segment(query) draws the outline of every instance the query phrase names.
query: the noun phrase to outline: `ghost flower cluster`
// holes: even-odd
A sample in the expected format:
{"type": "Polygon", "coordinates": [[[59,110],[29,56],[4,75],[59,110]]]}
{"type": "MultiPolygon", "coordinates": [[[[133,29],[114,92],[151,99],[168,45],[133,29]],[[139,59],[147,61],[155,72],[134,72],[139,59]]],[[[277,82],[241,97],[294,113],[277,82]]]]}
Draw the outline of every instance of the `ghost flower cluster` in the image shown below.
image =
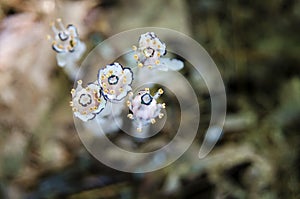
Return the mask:
{"type": "MultiPolygon", "coordinates": [[[[165,115],[160,111],[165,108],[165,103],[158,103],[157,100],[163,93],[163,89],[159,89],[154,95],[151,95],[149,87],[139,91],[134,97],[132,91],[133,73],[131,69],[127,68],[116,62],[106,66],[98,71],[97,80],[89,84],[85,87],[82,86],[82,80],[77,81],[77,87],[71,90],[72,98],[70,105],[72,108],[74,116],[85,122],[92,120],[96,117],[98,121],[102,121],[97,117],[103,110],[103,118],[107,118],[108,114],[112,114],[106,107],[107,103],[114,104],[118,107],[125,97],[129,94],[129,99],[127,103],[129,110],[128,118],[132,119],[137,126],[137,131],[141,132],[143,127],[156,122],[156,117],[161,118],[165,115]]],[[[159,39],[155,33],[150,32],[141,35],[138,42],[138,46],[133,46],[134,56],[138,67],[145,67],[149,69],[155,69],[164,71],[173,70],[180,70],[183,66],[183,62],[177,59],[163,58],[166,53],[166,44],[159,39]]],[[[85,44],[81,42],[78,36],[76,26],[69,25],[65,28],[60,19],[57,20],[59,28],[56,27],[54,23],[51,26],[55,36],[52,40],[52,48],[57,54],[57,64],[62,67],[72,65],[80,59],[86,48],[85,44]]],[[[121,114],[120,109],[117,114],[121,114]]],[[[107,120],[102,120],[106,122],[107,120]]]]}
{"type": "Polygon", "coordinates": [[[139,67],[146,67],[150,69],[156,69],[164,71],[173,70],[179,70],[183,68],[183,64],[180,60],[167,58],[162,58],[167,52],[166,48],[166,44],[161,41],[154,32],[148,32],[146,33],[141,35],[138,42],[138,46],[133,46],[133,50],[135,51],[134,58],[136,60],[139,67]]]}
{"type": "Polygon", "coordinates": [[[129,118],[135,121],[137,125],[137,132],[141,132],[143,126],[144,126],[148,125],[152,123],[153,124],[157,121],[154,119],[158,117],[161,118],[165,115],[161,112],[161,108],[165,108],[165,103],[161,104],[156,101],[163,92],[163,91],[164,90],[160,89],[156,92],[154,96],[151,95],[150,92],[149,88],[145,88],[145,89],[138,92],[136,96],[133,97],[133,95],[131,92],[129,100],[127,101],[127,105],[129,108],[130,112],[131,113],[126,116],[129,118]]]}
{"type": "Polygon", "coordinates": [[[128,93],[132,90],[131,85],[133,79],[133,75],[130,68],[122,68],[124,67],[120,64],[116,62],[115,63],[108,65],[104,68],[99,70],[98,75],[98,80],[92,83],[88,84],[88,86],[84,88],[82,86],[82,80],[77,81],[77,85],[76,89],[71,89],[72,99],[70,104],[74,113],[74,116],[86,122],[86,121],[94,119],[96,115],[102,111],[105,107],[107,101],[113,102],[120,101],[126,97],[128,93]]]}

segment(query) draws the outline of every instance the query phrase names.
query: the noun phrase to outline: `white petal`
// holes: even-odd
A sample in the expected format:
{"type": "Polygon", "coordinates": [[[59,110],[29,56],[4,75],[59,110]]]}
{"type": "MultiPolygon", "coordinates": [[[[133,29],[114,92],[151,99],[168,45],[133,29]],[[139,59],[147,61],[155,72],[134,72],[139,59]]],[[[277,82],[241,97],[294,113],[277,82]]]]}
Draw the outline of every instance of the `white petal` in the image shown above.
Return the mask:
{"type": "Polygon", "coordinates": [[[107,71],[112,70],[114,75],[115,75],[119,76],[122,72],[122,68],[120,64],[116,62],[110,65],[107,65],[106,71],[109,72],[107,71]]]}
{"type": "Polygon", "coordinates": [[[78,45],[73,53],[69,53],[74,57],[74,61],[75,61],[79,60],[82,56],[86,49],[86,45],[82,42],[78,40],[78,45]]]}
{"type": "Polygon", "coordinates": [[[131,70],[132,69],[126,68],[124,70],[124,74],[127,80],[127,84],[131,84],[133,79],[133,74],[131,70]]]}
{"type": "Polygon", "coordinates": [[[91,113],[92,114],[88,114],[84,115],[78,112],[74,112],[74,116],[75,116],[85,122],[87,122],[89,120],[94,118],[95,116],[95,115],[91,113]]]}
{"type": "Polygon", "coordinates": [[[122,89],[124,89],[123,92],[122,92],[117,96],[112,100],[115,100],[120,101],[121,100],[127,96],[128,92],[132,90],[131,86],[127,85],[122,89]]]}
{"type": "Polygon", "coordinates": [[[73,25],[68,25],[67,30],[70,32],[68,33],[72,33],[74,37],[78,37],[77,28],[73,25]]]}
{"type": "Polygon", "coordinates": [[[56,57],[57,61],[57,63],[60,67],[64,67],[66,65],[67,61],[68,57],[67,59],[68,53],[57,53],[56,57]]]}
{"type": "MultiPolygon", "coordinates": [[[[170,70],[176,71],[181,70],[184,66],[183,62],[177,59],[163,58],[160,59],[161,64],[159,65],[164,66],[164,67],[161,67],[163,71],[164,69],[165,71],[165,66],[166,67],[170,70]]],[[[160,69],[160,67],[158,68],[160,69]]]]}

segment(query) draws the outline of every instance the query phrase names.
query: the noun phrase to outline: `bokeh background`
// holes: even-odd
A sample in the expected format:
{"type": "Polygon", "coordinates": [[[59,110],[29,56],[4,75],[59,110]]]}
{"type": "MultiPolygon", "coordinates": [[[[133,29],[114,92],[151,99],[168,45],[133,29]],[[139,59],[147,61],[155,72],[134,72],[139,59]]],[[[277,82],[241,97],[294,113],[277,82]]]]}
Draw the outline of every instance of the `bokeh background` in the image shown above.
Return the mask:
{"type": "MultiPolygon", "coordinates": [[[[59,198],[81,199],[86,198],[141,198],[145,199],[160,198],[261,198],[265,199],[282,198],[300,198],[300,138],[299,134],[300,98],[300,1],[294,0],[249,1],[195,0],[154,0],[150,1],[100,0],[65,1],[45,0],[0,0],[0,164],[0,198],[18,199],[59,198]],[[185,69],[181,72],[191,81],[198,94],[201,114],[199,133],[196,140],[186,153],[172,165],[158,171],[142,174],[125,173],[106,167],[90,155],[80,141],[76,131],[69,103],[71,97],[69,92],[74,83],[56,63],[55,54],[45,36],[51,33],[49,23],[59,17],[62,18],[64,23],[71,23],[77,26],[82,39],[90,50],[106,38],[117,33],[134,28],[150,26],[169,28],[182,32],[195,39],[205,48],[217,65],[223,78],[227,94],[227,115],[222,138],[210,154],[202,160],[196,159],[195,154],[203,140],[203,132],[208,125],[210,112],[209,94],[193,75],[193,71],[185,69]]],[[[169,132],[164,132],[164,136],[159,137],[154,141],[158,146],[167,136],[169,132]]],[[[109,138],[122,142],[122,133],[116,133],[109,138]]]]}

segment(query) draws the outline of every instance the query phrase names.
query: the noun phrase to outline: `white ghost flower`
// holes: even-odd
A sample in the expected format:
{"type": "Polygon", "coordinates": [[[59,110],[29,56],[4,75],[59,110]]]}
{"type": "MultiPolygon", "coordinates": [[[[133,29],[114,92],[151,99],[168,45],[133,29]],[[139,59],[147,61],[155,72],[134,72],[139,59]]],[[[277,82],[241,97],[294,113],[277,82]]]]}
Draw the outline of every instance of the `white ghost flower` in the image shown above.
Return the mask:
{"type": "Polygon", "coordinates": [[[130,68],[125,68],[120,64],[116,62],[115,63],[108,65],[104,68],[99,70],[98,75],[98,82],[102,89],[102,94],[103,92],[104,97],[112,102],[117,101],[123,100],[132,89],[131,84],[133,80],[133,74],[130,68]]]}
{"type": "Polygon", "coordinates": [[[136,60],[139,67],[143,67],[144,66],[149,68],[150,69],[156,69],[164,71],[173,70],[179,70],[183,68],[183,62],[179,60],[175,59],[165,58],[161,58],[167,53],[166,48],[166,44],[161,41],[154,32],[148,32],[146,33],[141,35],[139,39],[139,43],[138,47],[134,46],[133,47],[134,52],[135,50],[134,59],[136,60]]]}
{"type": "MultiPolygon", "coordinates": [[[[69,66],[69,67],[75,64],[82,56],[86,49],[86,47],[84,43],[80,41],[76,26],[70,24],[66,27],[64,27],[63,22],[62,24],[61,19],[57,19],[57,22],[59,27],[57,28],[53,22],[51,25],[51,27],[55,35],[53,39],[52,40],[52,46],[53,50],[57,53],[56,57],[57,61],[57,64],[62,67],[69,66]]],[[[48,39],[51,39],[51,36],[48,36],[48,39]]]]}
{"type": "Polygon", "coordinates": [[[137,60],[139,68],[140,67],[146,66],[151,69],[154,65],[158,65],[160,62],[160,57],[166,54],[166,45],[162,42],[160,40],[156,35],[156,34],[152,32],[148,32],[146,33],[141,35],[139,39],[139,43],[138,47],[134,46],[133,45],[133,49],[136,53],[133,57],[137,60]]]}
{"type": "Polygon", "coordinates": [[[99,85],[95,84],[96,83],[91,83],[85,88],[82,87],[82,81],[80,80],[76,83],[78,84],[76,88],[71,90],[72,97],[72,101],[70,102],[70,106],[71,106],[75,116],[85,122],[92,119],[105,108],[106,102],[105,98],[101,95],[100,89],[99,85]]]}
{"type": "Polygon", "coordinates": [[[143,90],[139,91],[137,95],[135,97],[131,96],[133,95],[131,92],[130,98],[127,102],[127,106],[129,107],[131,113],[127,115],[129,116],[127,117],[135,121],[138,127],[137,128],[137,132],[141,132],[143,126],[146,126],[152,123],[153,125],[156,121],[155,118],[157,117],[161,118],[164,116],[162,112],[161,114],[161,109],[166,107],[165,106],[164,102],[163,104],[157,103],[156,99],[162,94],[163,94],[163,89],[159,89],[153,97],[150,93],[150,92],[149,88],[145,88],[145,90],[143,90]]]}

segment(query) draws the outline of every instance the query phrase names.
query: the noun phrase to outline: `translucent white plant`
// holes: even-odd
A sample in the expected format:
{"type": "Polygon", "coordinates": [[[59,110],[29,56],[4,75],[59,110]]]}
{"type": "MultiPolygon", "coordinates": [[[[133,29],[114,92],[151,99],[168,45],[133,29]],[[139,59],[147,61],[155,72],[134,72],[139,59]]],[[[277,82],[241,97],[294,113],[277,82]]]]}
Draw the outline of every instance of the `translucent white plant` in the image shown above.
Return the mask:
{"type": "Polygon", "coordinates": [[[136,60],[139,67],[147,67],[150,69],[156,69],[164,71],[173,70],[179,70],[183,68],[183,64],[180,60],[167,58],[161,58],[167,53],[166,48],[166,44],[161,41],[154,32],[148,32],[146,33],[141,35],[138,42],[140,44],[137,46],[133,46],[133,50],[135,51],[134,58],[136,60]]]}
{"type": "Polygon", "coordinates": [[[100,87],[97,84],[91,83],[85,88],[82,87],[82,82],[80,79],[77,83],[77,85],[76,89],[72,89],[71,91],[72,97],[72,101],[70,102],[70,106],[71,106],[75,116],[85,122],[92,119],[105,108],[106,103],[106,99],[103,96],[100,91],[100,87]]]}
{"type": "Polygon", "coordinates": [[[133,80],[133,74],[130,68],[123,68],[123,66],[116,62],[115,63],[108,65],[103,69],[100,69],[98,73],[98,82],[102,89],[102,92],[106,99],[112,101],[119,101],[125,98],[130,91],[132,90],[131,85],[131,84],[133,80]]]}
{"type": "MultiPolygon", "coordinates": [[[[108,65],[104,68],[99,70],[98,76],[98,80],[90,84],[85,88],[82,87],[82,80],[77,81],[77,85],[76,89],[71,89],[72,98],[71,105],[75,116],[85,122],[91,120],[95,118],[96,114],[100,113],[105,107],[108,100],[117,107],[121,107],[115,103],[125,98],[131,90],[131,84],[133,80],[133,75],[131,69],[127,68],[123,68],[123,66],[116,62],[115,63],[108,65]]],[[[108,114],[112,114],[106,110],[111,110],[110,107],[105,109],[104,114],[97,119],[107,118],[108,114]]],[[[116,115],[120,115],[122,112],[118,109],[113,109],[116,115]]]]}
{"type": "Polygon", "coordinates": [[[151,95],[150,92],[149,88],[145,88],[145,89],[138,92],[136,96],[133,97],[133,93],[130,93],[130,97],[128,101],[127,100],[127,105],[129,108],[131,113],[127,115],[127,117],[135,121],[137,125],[137,131],[140,132],[142,131],[142,127],[148,125],[152,123],[153,124],[157,121],[154,119],[158,117],[161,118],[165,115],[161,112],[161,108],[165,108],[165,103],[159,104],[161,103],[157,103],[156,98],[157,100],[162,93],[163,95],[163,91],[164,90],[160,89],[156,92],[154,96],[151,95]]]}
{"type": "Polygon", "coordinates": [[[139,39],[139,43],[138,47],[134,46],[133,45],[133,50],[137,51],[134,57],[137,61],[139,66],[141,67],[146,66],[150,68],[154,66],[155,65],[159,65],[160,63],[160,57],[166,54],[166,45],[162,42],[161,42],[154,32],[148,32],[146,33],[141,35],[139,39]]]}
{"type": "MultiPolygon", "coordinates": [[[[127,116],[134,121],[137,127],[137,131],[141,132],[143,128],[155,123],[157,117],[161,118],[165,115],[160,111],[165,107],[165,103],[158,103],[157,100],[164,92],[161,88],[152,96],[149,88],[139,91],[137,95],[133,96],[131,85],[133,81],[133,73],[131,69],[127,68],[116,62],[115,62],[100,69],[98,72],[97,80],[90,84],[85,88],[82,87],[82,81],[79,79],[76,89],[72,89],[72,99],[71,104],[75,116],[85,122],[92,119],[95,122],[88,122],[93,129],[97,125],[103,126],[104,133],[115,131],[117,126],[112,120],[117,121],[118,125],[122,125],[121,113],[125,106],[123,99],[129,94],[129,99],[127,102],[130,112],[127,116]]],[[[172,70],[178,70],[183,67],[183,63],[179,60],[167,58],[160,58],[166,54],[166,44],[161,41],[152,31],[141,35],[139,39],[139,46],[134,48],[135,53],[134,57],[139,67],[145,67],[141,70],[156,69],[165,71],[172,70]]],[[[53,24],[52,28],[56,35],[52,45],[53,49],[57,52],[58,64],[64,65],[63,61],[72,60],[72,64],[78,58],[72,54],[78,49],[80,50],[76,53],[82,52],[80,41],[75,26],[69,25],[65,30],[63,25],[59,19],[58,22],[61,30],[58,30],[53,24]]],[[[141,74],[148,76],[147,71],[137,71],[137,80],[150,77],[141,76],[141,74]]],[[[156,75],[166,77],[161,72],[156,75]]]]}
{"type": "Polygon", "coordinates": [[[76,73],[72,75],[72,72],[77,72],[76,63],[78,61],[79,61],[86,49],[86,45],[81,41],[80,41],[77,29],[74,25],[69,24],[69,25],[65,27],[60,18],[56,20],[58,27],[56,27],[55,22],[51,23],[51,27],[54,34],[54,35],[53,39],[49,34],[47,39],[52,40],[52,48],[56,53],[57,64],[61,67],[65,67],[65,69],[70,75],[74,77],[76,73]]]}

